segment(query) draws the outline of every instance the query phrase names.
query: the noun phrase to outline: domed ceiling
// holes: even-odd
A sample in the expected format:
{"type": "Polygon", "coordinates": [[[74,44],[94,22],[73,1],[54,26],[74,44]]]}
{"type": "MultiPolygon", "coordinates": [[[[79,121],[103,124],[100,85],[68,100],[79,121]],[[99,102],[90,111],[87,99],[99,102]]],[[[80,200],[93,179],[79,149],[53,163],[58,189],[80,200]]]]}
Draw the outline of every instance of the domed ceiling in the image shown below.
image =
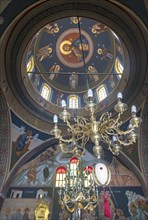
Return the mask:
{"type": "MultiPolygon", "coordinates": [[[[93,91],[98,104],[102,103],[110,94],[117,93],[116,88],[122,83],[122,78],[127,77],[129,75],[123,76],[125,61],[125,48],[116,33],[103,23],[95,20],[84,17],[68,17],[66,18],[60,19],[46,25],[39,30],[31,40],[24,54],[22,65],[25,59],[26,65],[26,71],[31,83],[24,85],[27,87],[31,85],[36,92],[38,94],[48,102],[59,107],[61,106],[61,100],[65,99],[69,108],[83,108],[85,104],[84,101],[84,95],[90,87],[93,91]],[[73,97],[78,103],[70,105],[70,98],[73,97]]],[[[31,90],[28,88],[33,99],[35,99],[31,90]]],[[[124,85],[119,87],[124,89],[124,85]]],[[[105,103],[108,105],[109,101],[105,103]]],[[[115,96],[113,101],[115,100],[116,95],[115,96]]]]}

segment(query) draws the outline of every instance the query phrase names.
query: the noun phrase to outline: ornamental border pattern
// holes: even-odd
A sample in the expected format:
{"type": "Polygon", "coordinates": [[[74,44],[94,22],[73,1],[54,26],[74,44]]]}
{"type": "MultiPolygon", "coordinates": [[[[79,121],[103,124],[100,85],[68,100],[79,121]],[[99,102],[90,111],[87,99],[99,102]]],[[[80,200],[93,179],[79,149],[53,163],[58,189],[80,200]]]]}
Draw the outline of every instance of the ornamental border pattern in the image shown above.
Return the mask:
{"type": "Polygon", "coordinates": [[[9,112],[7,104],[5,99],[3,95],[1,89],[0,92],[0,141],[1,139],[0,148],[0,185],[2,188],[4,180],[8,170],[7,165],[8,165],[9,153],[9,135],[10,127],[9,116],[9,112]]]}
{"type": "Polygon", "coordinates": [[[141,147],[142,161],[144,174],[146,182],[148,183],[148,95],[143,109],[142,120],[143,120],[142,127],[141,138],[142,136],[141,143],[141,147]]]}

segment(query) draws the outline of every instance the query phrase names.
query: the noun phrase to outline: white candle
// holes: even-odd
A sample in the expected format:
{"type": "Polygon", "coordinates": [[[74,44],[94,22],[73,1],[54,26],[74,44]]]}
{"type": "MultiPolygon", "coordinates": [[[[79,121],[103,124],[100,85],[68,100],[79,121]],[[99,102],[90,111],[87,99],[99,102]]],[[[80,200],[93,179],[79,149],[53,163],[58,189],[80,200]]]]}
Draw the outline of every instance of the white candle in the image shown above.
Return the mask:
{"type": "Polygon", "coordinates": [[[54,115],[53,120],[54,123],[58,123],[58,116],[56,115],[54,115]]]}
{"type": "Polygon", "coordinates": [[[121,98],[123,97],[121,92],[120,91],[117,95],[117,98],[123,99],[121,98]]]}
{"type": "Polygon", "coordinates": [[[112,138],[113,142],[117,141],[117,139],[114,135],[112,138]]]}
{"type": "Polygon", "coordinates": [[[134,105],[131,106],[131,111],[132,113],[136,113],[137,111],[136,106],[134,105]]]}
{"type": "Polygon", "coordinates": [[[93,97],[93,93],[92,89],[89,89],[88,92],[88,97],[93,97]]]}
{"type": "Polygon", "coordinates": [[[129,124],[128,129],[132,128],[132,124],[129,124]]]}
{"type": "Polygon", "coordinates": [[[66,102],[63,98],[62,103],[62,107],[66,107],[66,102]]]}

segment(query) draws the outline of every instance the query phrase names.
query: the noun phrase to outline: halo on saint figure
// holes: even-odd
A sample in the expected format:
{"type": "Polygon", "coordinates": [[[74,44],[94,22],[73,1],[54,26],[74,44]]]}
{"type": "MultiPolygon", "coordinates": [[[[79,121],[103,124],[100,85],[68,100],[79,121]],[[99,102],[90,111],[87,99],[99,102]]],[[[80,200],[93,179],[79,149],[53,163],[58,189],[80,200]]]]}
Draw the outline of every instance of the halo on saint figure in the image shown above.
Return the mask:
{"type": "Polygon", "coordinates": [[[95,35],[96,31],[93,27],[92,29],[92,33],[94,33],[95,35]]]}
{"type": "Polygon", "coordinates": [[[52,52],[52,48],[49,47],[48,50],[49,54],[50,53],[52,52]]]}
{"type": "Polygon", "coordinates": [[[61,42],[60,47],[60,51],[63,55],[67,55],[71,53],[72,52],[71,47],[72,43],[68,40],[63,40],[65,41],[61,42]]]}
{"type": "Polygon", "coordinates": [[[59,32],[59,28],[58,27],[54,29],[54,32],[57,33],[59,32]]]}
{"type": "Polygon", "coordinates": [[[98,54],[102,54],[102,49],[100,48],[97,50],[98,54]]]}

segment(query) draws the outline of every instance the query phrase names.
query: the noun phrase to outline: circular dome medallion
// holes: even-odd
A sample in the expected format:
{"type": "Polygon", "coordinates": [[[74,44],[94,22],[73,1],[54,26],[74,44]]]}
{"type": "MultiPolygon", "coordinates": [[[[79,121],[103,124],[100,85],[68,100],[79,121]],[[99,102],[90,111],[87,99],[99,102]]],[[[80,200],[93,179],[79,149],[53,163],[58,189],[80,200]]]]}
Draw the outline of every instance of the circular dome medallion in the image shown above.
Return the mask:
{"type": "Polygon", "coordinates": [[[89,18],[81,17],[78,25],[78,18],[68,17],[67,18],[63,18],[47,24],[37,31],[31,40],[24,54],[26,62],[26,68],[31,84],[28,91],[32,98],[36,97],[37,101],[42,106],[44,106],[41,101],[43,97],[47,101],[45,106],[51,103],[57,106],[61,106],[61,100],[63,99],[67,101],[69,108],[83,108],[85,105],[84,97],[88,89],[88,87],[92,89],[96,99],[96,103],[100,103],[99,109],[105,109],[112,101],[106,99],[111,93],[114,101],[115,90],[120,82],[123,81],[124,66],[125,62],[124,58],[125,48],[117,35],[106,25],[98,21],[89,18]],[[33,96],[33,88],[37,93],[33,96]],[[76,106],[72,106],[71,102],[77,104],[76,106]],[[41,95],[40,99],[37,95],[41,95]]]}
{"type": "Polygon", "coordinates": [[[85,61],[85,65],[91,58],[93,53],[93,43],[88,33],[83,30],[81,30],[81,35],[80,37],[80,32],[78,28],[74,28],[72,29],[66,30],[66,31],[62,33],[58,39],[56,46],[56,50],[57,56],[62,63],[67,66],[73,68],[77,68],[83,66],[84,64],[83,57],[85,61]]]}

